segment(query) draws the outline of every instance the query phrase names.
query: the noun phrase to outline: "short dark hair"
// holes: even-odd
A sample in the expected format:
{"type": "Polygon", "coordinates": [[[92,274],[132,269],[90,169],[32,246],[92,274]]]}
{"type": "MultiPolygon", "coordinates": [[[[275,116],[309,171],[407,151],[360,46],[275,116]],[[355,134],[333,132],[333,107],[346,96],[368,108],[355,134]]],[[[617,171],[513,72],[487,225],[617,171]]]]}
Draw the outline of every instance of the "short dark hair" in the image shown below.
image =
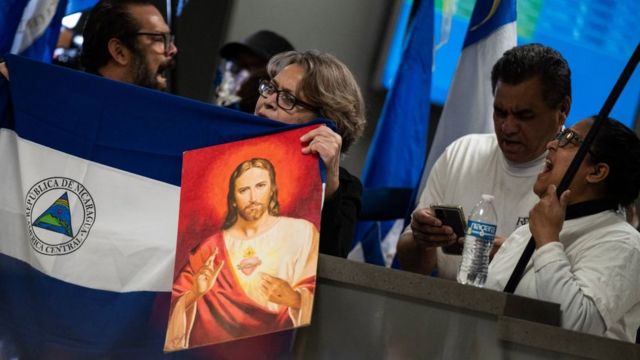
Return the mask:
{"type": "Polygon", "coordinates": [[[108,43],[110,39],[116,38],[133,51],[139,51],[135,38],[130,35],[140,31],[140,26],[131,15],[129,10],[130,6],[143,5],[150,5],[155,6],[150,0],[103,0],[98,2],[90,12],[83,31],[83,43],[81,57],[81,63],[84,70],[91,73],[98,74],[98,69],[107,64],[111,57],[111,55],[108,50],[108,43]]]}
{"type": "Polygon", "coordinates": [[[272,191],[268,206],[268,211],[270,215],[277,216],[279,215],[279,205],[277,191],[275,169],[269,160],[262,158],[254,158],[244,161],[238,165],[230,177],[227,198],[227,214],[223,225],[223,229],[228,229],[237,221],[238,213],[236,206],[234,206],[235,200],[235,180],[251,168],[260,168],[268,171],[271,183],[271,189],[272,191]]]}
{"type": "Polygon", "coordinates": [[[534,43],[525,45],[517,46],[505,52],[493,67],[491,74],[492,90],[495,95],[497,81],[512,85],[516,85],[538,76],[542,83],[542,93],[544,101],[549,107],[558,108],[567,96],[571,99],[571,72],[568,63],[558,51],[541,44],[534,43]]]}
{"type": "Polygon", "coordinates": [[[619,205],[624,206],[631,204],[638,197],[640,190],[640,140],[634,132],[618,121],[610,118],[602,124],[602,125],[591,147],[591,155],[589,160],[592,164],[599,163],[606,163],[609,167],[609,173],[604,181],[607,198],[616,201],[619,205]]]}

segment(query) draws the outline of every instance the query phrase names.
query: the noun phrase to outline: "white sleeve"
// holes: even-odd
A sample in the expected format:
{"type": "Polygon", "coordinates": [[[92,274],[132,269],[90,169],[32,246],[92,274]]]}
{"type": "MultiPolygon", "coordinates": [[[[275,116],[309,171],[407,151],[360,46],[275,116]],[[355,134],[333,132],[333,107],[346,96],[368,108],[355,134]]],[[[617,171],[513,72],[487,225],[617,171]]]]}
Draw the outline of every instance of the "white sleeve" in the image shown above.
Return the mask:
{"type": "Polygon", "coordinates": [[[571,265],[564,251],[564,246],[559,242],[552,242],[537,249],[533,257],[536,283],[536,289],[540,299],[560,304],[562,317],[562,327],[599,335],[604,334],[605,324],[592,298],[588,297],[578,284],[571,270],[571,265]]]}
{"type": "Polygon", "coordinates": [[[617,241],[605,241],[585,250],[581,255],[577,256],[574,264],[570,263],[562,244],[558,242],[549,243],[536,250],[533,259],[537,292],[540,299],[561,304],[563,327],[599,335],[603,335],[606,329],[618,322],[637,301],[639,294],[639,283],[637,275],[640,271],[640,252],[623,242],[617,241]]]}

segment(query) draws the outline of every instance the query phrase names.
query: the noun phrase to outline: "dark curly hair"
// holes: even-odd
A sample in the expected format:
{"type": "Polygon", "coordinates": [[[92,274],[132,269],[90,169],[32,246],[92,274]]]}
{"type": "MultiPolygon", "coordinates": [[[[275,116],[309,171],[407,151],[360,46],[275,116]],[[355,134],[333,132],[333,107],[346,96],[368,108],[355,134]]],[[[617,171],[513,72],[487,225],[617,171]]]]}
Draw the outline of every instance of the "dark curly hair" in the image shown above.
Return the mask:
{"type": "Polygon", "coordinates": [[[492,90],[495,94],[497,81],[512,85],[516,85],[538,76],[542,83],[543,99],[550,108],[558,108],[566,97],[571,97],[571,72],[568,63],[558,51],[541,44],[534,43],[515,47],[505,52],[493,67],[491,74],[492,90]]]}
{"type": "Polygon", "coordinates": [[[148,5],[156,6],[151,1],[147,0],[104,0],[97,3],[89,14],[88,18],[83,31],[83,43],[81,57],[81,64],[85,71],[98,75],[98,69],[107,64],[111,57],[111,55],[108,50],[108,43],[110,39],[116,38],[123,42],[128,48],[135,52],[140,51],[135,40],[131,35],[139,31],[140,27],[131,15],[129,11],[129,6],[148,5]]]}
{"type": "Polygon", "coordinates": [[[590,149],[591,155],[588,161],[593,164],[600,163],[606,163],[609,167],[609,173],[604,181],[607,198],[614,200],[621,206],[625,206],[633,203],[638,196],[640,191],[640,140],[634,132],[618,121],[610,118],[602,124],[602,125],[590,149]]]}

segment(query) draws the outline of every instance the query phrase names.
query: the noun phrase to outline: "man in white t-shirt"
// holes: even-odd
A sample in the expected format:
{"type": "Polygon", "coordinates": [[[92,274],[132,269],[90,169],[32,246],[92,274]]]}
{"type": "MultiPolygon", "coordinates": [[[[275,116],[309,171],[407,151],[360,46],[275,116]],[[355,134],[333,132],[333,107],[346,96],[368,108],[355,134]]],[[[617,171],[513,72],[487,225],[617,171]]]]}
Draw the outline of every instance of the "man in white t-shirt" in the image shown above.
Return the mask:
{"type": "Polygon", "coordinates": [[[451,227],[443,225],[435,216],[430,206],[436,204],[461,205],[467,216],[484,193],[494,195],[498,219],[497,234],[498,244],[519,226],[527,223],[529,210],[538,201],[531,189],[537,175],[544,165],[545,146],[562,127],[570,110],[571,100],[571,77],[569,65],[559,52],[537,43],[514,47],[508,51],[497,61],[492,70],[492,89],[494,96],[494,134],[474,134],[465,136],[450,144],[433,166],[417,208],[413,213],[411,224],[400,237],[397,248],[397,254],[401,269],[428,274],[436,270],[441,278],[455,279],[461,256],[443,253],[442,247],[461,241],[454,233],[451,227]]]}

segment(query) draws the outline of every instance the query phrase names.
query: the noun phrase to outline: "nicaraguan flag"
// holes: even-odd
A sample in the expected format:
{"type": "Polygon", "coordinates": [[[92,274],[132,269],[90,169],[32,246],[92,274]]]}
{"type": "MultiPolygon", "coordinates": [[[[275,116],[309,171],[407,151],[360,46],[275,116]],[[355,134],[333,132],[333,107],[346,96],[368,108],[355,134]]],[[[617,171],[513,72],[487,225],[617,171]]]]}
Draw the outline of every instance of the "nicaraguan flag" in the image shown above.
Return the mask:
{"type": "Polygon", "coordinates": [[[65,14],[67,0],[8,0],[0,3],[0,57],[9,52],[45,62],[50,62],[59,36],[62,18],[65,14]]]}
{"type": "Polygon", "coordinates": [[[424,186],[427,178],[434,163],[450,143],[462,136],[473,133],[488,133],[493,132],[493,95],[491,91],[491,70],[496,61],[502,56],[504,52],[517,45],[516,18],[516,0],[477,0],[470,20],[461,55],[434,138],[422,176],[420,192],[424,186]]]}
{"type": "MultiPolygon", "coordinates": [[[[11,76],[10,83],[0,76],[0,244],[0,358],[53,359],[157,359],[162,357],[173,275],[177,229],[182,153],[187,150],[277,132],[295,127],[159,92],[9,55],[7,61],[11,76]]],[[[172,354],[170,358],[189,358],[191,351],[172,354]]]]}
{"type": "MultiPolygon", "coordinates": [[[[430,99],[433,45],[433,30],[434,8],[433,0],[421,1],[407,37],[399,69],[388,95],[371,144],[368,153],[362,177],[365,189],[378,188],[415,188],[419,179],[421,167],[425,160],[430,99]]],[[[393,225],[394,221],[376,222],[359,222],[355,242],[360,242],[364,255],[364,260],[370,263],[385,265],[394,255],[386,256],[380,246],[387,233],[393,225]]],[[[390,246],[395,254],[395,244],[390,246]]]]}

